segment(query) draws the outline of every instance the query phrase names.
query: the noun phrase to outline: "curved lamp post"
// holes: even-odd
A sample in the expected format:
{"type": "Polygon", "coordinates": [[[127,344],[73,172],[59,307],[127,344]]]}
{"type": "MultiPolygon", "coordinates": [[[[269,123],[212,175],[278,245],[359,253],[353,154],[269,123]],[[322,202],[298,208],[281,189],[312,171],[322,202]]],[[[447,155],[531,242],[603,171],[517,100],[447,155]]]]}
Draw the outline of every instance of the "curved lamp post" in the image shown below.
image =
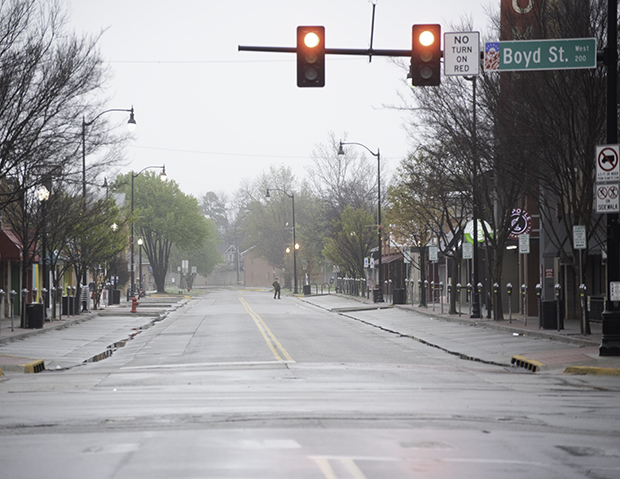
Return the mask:
{"type": "Polygon", "coordinates": [[[283,190],[278,188],[267,188],[266,198],[270,198],[270,190],[274,190],[282,192],[292,200],[292,210],[293,232],[293,244],[294,276],[294,294],[298,294],[297,264],[296,259],[296,252],[298,248],[296,241],[296,237],[295,232],[296,228],[295,217],[295,211],[294,194],[290,194],[283,190]]]}
{"type": "Polygon", "coordinates": [[[339,157],[345,155],[343,145],[356,145],[365,148],[369,153],[377,158],[378,167],[377,172],[378,199],[377,212],[378,251],[378,281],[379,287],[377,293],[377,302],[384,302],[383,294],[382,271],[382,254],[381,231],[381,198],[380,175],[380,151],[378,148],[376,154],[366,146],[360,143],[354,142],[343,142],[341,141],[339,145],[338,153],[339,157]]]}
{"type": "MultiPolygon", "coordinates": [[[[127,123],[129,131],[134,131],[136,125],[133,106],[129,109],[110,109],[103,111],[95,116],[92,120],[88,121],[87,122],[83,116],[82,123],[82,129],[81,133],[82,137],[82,182],[83,204],[85,210],[86,208],[86,128],[92,125],[98,118],[107,113],[112,112],[126,112],[130,113],[129,119],[127,123]]],[[[83,285],[86,286],[87,277],[86,276],[86,271],[84,269],[82,281],[83,285]]],[[[83,302],[83,311],[87,311],[87,302],[83,302]]]]}
{"type": "MultiPolygon", "coordinates": [[[[154,169],[158,168],[162,170],[159,178],[163,181],[167,181],[167,176],[165,170],[165,165],[160,166],[150,166],[146,167],[141,170],[136,174],[132,172],[131,183],[131,214],[133,220],[134,206],[134,181],[140,174],[149,169],[154,169]]],[[[134,247],[134,221],[132,221],[131,230],[131,242],[130,240],[131,248],[131,290],[130,294],[135,296],[135,270],[134,247]]]]}

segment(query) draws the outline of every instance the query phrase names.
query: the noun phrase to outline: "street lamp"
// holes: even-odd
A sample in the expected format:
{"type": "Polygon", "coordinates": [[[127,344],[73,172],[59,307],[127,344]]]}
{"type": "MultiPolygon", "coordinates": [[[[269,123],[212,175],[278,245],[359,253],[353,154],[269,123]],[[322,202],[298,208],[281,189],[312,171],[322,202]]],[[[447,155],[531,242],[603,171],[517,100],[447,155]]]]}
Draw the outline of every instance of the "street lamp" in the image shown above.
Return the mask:
{"type": "Polygon", "coordinates": [[[153,169],[160,168],[162,171],[160,175],[161,181],[167,181],[167,176],[165,170],[165,165],[160,166],[150,166],[146,167],[141,170],[136,174],[132,172],[131,175],[131,213],[132,217],[131,234],[131,242],[130,240],[131,248],[131,290],[130,292],[132,296],[135,295],[135,270],[134,247],[134,232],[135,228],[133,219],[134,207],[134,180],[142,173],[148,169],[153,169]]]}
{"type": "Polygon", "coordinates": [[[344,142],[340,141],[338,152],[338,156],[343,156],[345,153],[342,145],[357,145],[366,149],[369,153],[377,158],[378,167],[377,174],[378,195],[377,216],[378,249],[378,281],[377,302],[384,302],[383,294],[382,271],[382,253],[381,230],[381,198],[380,175],[380,151],[378,148],[376,154],[366,146],[360,143],[352,142],[344,142]]]}
{"type": "MultiPolygon", "coordinates": [[[[110,112],[126,112],[130,113],[129,119],[127,123],[130,132],[134,131],[136,127],[136,123],[134,115],[134,110],[132,105],[131,109],[109,109],[102,112],[97,115],[91,120],[87,122],[83,116],[82,122],[82,129],[81,133],[82,137],[82,171],[83,201],[84,211],[86,208],[86,128],[90,126],[101,116],[110,112]]],[[[86,270],[84,268],[82,282],[85,287],[87,280],[86,270]]],[[[83,311],[87,311],[87,301],[83,302],[83,311]]]]}
{"type": "Polygon", "coordinates": [[[48,276],[47,272],[46,243],[46,222],[45,205],[50,196],[50,192],[46,186],[42,185],[37,192],[38,198],[41,203],[42,221],[42,240],[41,247],[42,251],[41,255],[42,263],[41,273],[42,281],[43,316],[44,322],[46,318],[47,298],[48,287],[47,276],[48,276]]]}
{"type": "Polygon", "coordinates": [[[287,196],[292,199],[292,217],[293,225],[292,229],[293,233],[293,242],[294,280],[294,294],[298,294],[297,264],[296,257],[299,246],[296,241],[295,224],[295,208],[294,195],[293,193],[289,194],[285,191],[281,189],[277,188],[267,188],[266,194],[266,198],[270,198],[270,189],[279,191],[283,193],[287,196]]]}

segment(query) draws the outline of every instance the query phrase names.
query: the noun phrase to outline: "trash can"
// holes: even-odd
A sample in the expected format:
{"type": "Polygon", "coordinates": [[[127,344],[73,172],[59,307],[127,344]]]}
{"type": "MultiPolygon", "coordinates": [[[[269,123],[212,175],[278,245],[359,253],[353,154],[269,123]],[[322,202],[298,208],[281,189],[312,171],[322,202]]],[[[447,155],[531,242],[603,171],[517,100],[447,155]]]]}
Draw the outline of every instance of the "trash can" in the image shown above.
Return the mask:
{"type": "Polygon", "coordinates": [[[393,291],[393,304],[405,304],[405,289],[403,288],[395,288],[393,291]]]}
{"type": "Polygon", "coordinates": [[[69,296],[63,296],[62,299],[62,315],[68,316],[69,315],[69,305],[70,303],[69,296]]]}
{"type": "Polygon", "coordinates": [[[30,303],[26,305],[26,328],[33,329],[42,329],[44,321],[44,305],[41,303],[30,303]]]}
{"type": "Polygon", "coordinates": [[[119,305],[120,303],[121,291],[117,289],[114,289],[112,292],[112,302],[111,304],[115,305],[119,305]]]}
{"type": "MultiPolygon", "coordinates": [[[[546,301],[542,301],[542,329],[557,329],[557,300],[548,300],[546,301]]],[[[561,303],[560,312],[560,329],[564,329],[564,310],[563,303],[561,303]]]]}
{"type": "Polygon", "coordinates": [[[306,295],[306,296],[311,295],[311,285],[303,285],[303,294],[306,295]]]}

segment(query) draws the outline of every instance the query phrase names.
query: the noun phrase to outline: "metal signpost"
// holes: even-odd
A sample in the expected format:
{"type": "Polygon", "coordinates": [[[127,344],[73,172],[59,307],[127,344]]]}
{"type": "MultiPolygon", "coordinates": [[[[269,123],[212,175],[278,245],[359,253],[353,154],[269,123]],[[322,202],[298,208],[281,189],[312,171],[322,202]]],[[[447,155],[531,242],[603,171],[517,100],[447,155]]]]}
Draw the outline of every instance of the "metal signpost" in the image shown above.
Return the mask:
{"type": "Polygon", "coordinates": [[[525,255],[530,253],[530,233],[524,233],[519,235],[519,254],[523,254],[524,276],[522,286],[523,299],[523,303],[524,325],[527,325],[527,260],[525,255]]]}
{"type": "MultiPolygon", "coordinates": [[[[583,271],[582,250],[587,249],[587,244],[586,225],[573,225],[573,242],[574,248],[579,250],[579,255],[580,291],[585,290],[585,286],[583,282],[583,271]]],[[[586,329],[585,297],[586,296],[582,295],[582,309],[583,331],[587,330],[586,329]]]]}

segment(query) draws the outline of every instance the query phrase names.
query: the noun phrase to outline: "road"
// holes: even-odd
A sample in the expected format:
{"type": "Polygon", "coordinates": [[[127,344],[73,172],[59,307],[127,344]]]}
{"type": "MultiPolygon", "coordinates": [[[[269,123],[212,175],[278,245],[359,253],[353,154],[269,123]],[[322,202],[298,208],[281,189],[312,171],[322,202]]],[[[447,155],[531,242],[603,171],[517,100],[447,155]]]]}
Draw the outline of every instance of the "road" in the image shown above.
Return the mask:
{"type": "MultiPolygon", "coordinates": [[[[410,478],[620,478],[620,414],[618,408],[620,381],[618,377],[568,376],[556,371],[535,374],[495,363],[468,360],[372,323],[423,322],[416,313],[394,309],[351,311],[343,315],[289,296],[276,301],[266,292],[213,290],[136,335],[106,360],[39,374],[6,376],[0,384],[0,467],[5,478],[311,478],[315,479],[410,478]]],[[[443,333],[449,344],[472,332],[458,324],[443,333]]],[[[480,333],[477,344],[492,340],[480,333]]]]}

